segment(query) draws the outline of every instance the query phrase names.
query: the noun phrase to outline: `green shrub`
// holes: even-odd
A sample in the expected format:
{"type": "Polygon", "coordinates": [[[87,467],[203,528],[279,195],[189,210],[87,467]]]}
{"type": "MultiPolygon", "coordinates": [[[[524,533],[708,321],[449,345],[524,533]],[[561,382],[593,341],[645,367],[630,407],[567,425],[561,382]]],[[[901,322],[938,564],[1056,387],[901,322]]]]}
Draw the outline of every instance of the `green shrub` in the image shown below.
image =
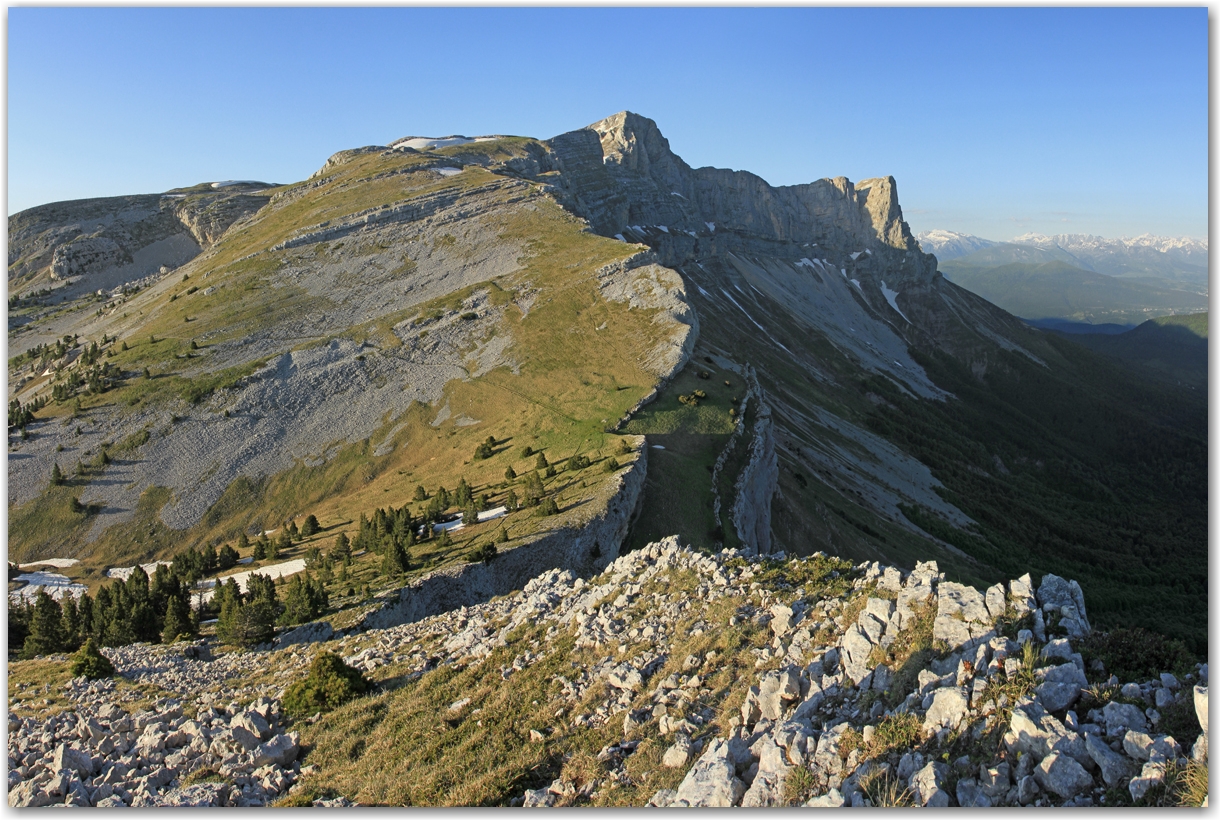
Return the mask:
{"type": "Polygon", "coordinates": [[[1182,641],[1174,639],[1137,627],[1116,629],[1106,633],[1092,633],[1076,647],[1081,653],[1088,669],[1093,659],[1100,659],[1105,667],[1104,678],[1112,674],[1124,681],[1135,681],[1153,679],[1163,672],[1171,672],[1180,676],[1193,670],[1195,660],[1182,641]]]}
{"type": "Polygon", "coordinates": [[[537,512],[537,517],[542,517],[551,516],[559,513],[559,509],[553,497],[546,497],[541,503],[537,512]]]}
{"type": "Polygon", "coordinates": [[[72,656],[71,671],[74,677],[84,676],[90,679],[108,678],[114,676],[115,670],[112,663],[101,653],[92,637],[90,637],[78,652],[72,656]]]}
{"type": "Polygon", "coordinates": [[[283,700],[284,712],[293,717],[306,717],[319,712],[330,711],[369,691],[372,685],[359,671],[347,665],[334,653],[322,652],[313,659],[308,677],[291,685],[285,693],[283,700]]]}

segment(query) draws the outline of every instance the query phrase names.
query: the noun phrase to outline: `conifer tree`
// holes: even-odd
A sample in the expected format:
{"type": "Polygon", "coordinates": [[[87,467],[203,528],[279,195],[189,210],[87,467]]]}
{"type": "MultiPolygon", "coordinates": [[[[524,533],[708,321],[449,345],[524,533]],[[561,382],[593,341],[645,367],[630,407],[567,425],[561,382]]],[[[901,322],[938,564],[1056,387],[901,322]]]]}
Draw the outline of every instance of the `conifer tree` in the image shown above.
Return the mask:
{"type": "Polygon", "coordinates": [[[56,461],[55,463],[54,461],[51,473],[50,482],[54,486],[59,486],[63,484],[64,480],[63,474],[56,461]]]}
{"type": "Polygon", "coordinates": [[[172,643],[180,636],[189,634],[190,628],[189,616],[185,621],[181,616],[182,602],[176,595],[170,597],[167,602],[167,607],[162,634],[162,642],[167,644],[172,643]]]}
{"type": "Polygon", "coordinates": [[[425,488],[421,485],[417,485],[414,492],[413,500],[417,502],[427,500],[428,496],[425,488]]]}
{"type": "Polygon", "coordinates": [[[301,535],[305,537],[311,536],[317,533],[320,529],[319,523],[315,515],[311,514],[307,516],[301,529],[301,535]]]}
{"type": "Polygon", "coordinates": [[[249,540],[246,533],[243,530],[239,535],[236,545],[236,549],[240,552],[244,551],[249,548],[249,540]]]}
{"type": "Polygon", "coordinates": [[[516,472],[511,465],[506,468],[504,475],[506,481],[511,482],[515,480],[517,476],[516,472]]]}
{"type": "Polygon", "coordinates": [[[236,565],[239,553],[227,544],[224,544],[217,555],[217,559],[216,568],[222,571],[231,568],[236,565]]]}
{"type": "Polygon", "coordinates": [[[535,462],[535,469],[543,469],[549,466],[549,463],[544,453],[540,451],[537,455],[537,458],[535,462]]]}
{"type": "Polygon", "coordinates": [[[49,655],[62,651],[64,646],[63,616],[60,604],[44,591],[40,589],[36,596],[30,617],[28,634],[21,653],[23,658],[32,658],[38,655],[49,655]]]}
{"type": "Polygon", "coordinates": [[[351,554],[351,548],[349,539],[345,533],[340,533],[336,538],[333,554],[342,558],[349,558],[351,554]]]}

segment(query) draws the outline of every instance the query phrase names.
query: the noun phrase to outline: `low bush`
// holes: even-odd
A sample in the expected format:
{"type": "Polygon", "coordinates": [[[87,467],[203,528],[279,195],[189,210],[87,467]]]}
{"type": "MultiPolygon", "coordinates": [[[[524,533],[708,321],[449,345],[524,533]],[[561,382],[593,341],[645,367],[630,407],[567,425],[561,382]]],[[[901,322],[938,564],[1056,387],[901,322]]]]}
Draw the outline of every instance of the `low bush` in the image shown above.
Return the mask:
{"type": "Polygon", "coordinates": [[[71,673],[76,677],[83,676],[90,679],[95,679],[113,677],[115,673],[113,665],[99,650],[93,638],[89,638],[79,651],[72,656],[71,673]]]}
{"type": "Polygon", "coordinates": [[[289,686],[283,698],[283,706],[288,715],[296,717],[306,717],[316,713],[330,711],[371,690],[372,684],[359,671],[347,665],[334,653],[322,652],[313,659],[308,677],[289,686]]]}

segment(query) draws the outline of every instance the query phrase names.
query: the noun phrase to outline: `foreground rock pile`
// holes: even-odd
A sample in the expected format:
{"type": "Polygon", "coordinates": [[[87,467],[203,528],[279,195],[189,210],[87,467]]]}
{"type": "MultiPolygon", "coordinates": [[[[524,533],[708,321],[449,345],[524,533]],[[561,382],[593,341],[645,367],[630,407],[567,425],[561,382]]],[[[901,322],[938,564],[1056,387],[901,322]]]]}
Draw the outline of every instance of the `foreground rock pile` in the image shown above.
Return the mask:
{"type": "MultiPolygon", "coordinates": [[[[555,699],[537,708],[553,725],[529,731],[526,743],[548,743],[551,736],[594,730],[620,739],[600,748],[598,778],[576,782],[562,777],[511,801],[527,807],[595,802],[604,790],[635,786],[628,764],[644,741],[664,744],[659,766],[674,775],[648,802],[658,806],[1088,806],[1140,801],[1188,766],[1207,759],[1207,666],[1184,676],[1090,684],[1078,645],[1091,632],[1079,584],[1048,575],[1035,587],[1028,575],[981,591],[945,580],[934,563],[919,563],[912,572],[818,556],[761,561],[728,551],[712,557],[692,552],[671,538],[618,558],[591,581],[553,569],[512,595],[401,626],[343,635],[324,623],[297,631],[321,639],[268,652],[212,654],[205,645],[106,649],[123,678],[175,694],[125,711],[113,682],[72,681],[68,689],[78,708],[47,720],[10,718],[10,805],[264,805],[309,783],[308,751],[281,718],[278,699],[323,647],[362,671],[406,686],[441,667],[486,667],[485,679],[511,686],[543,659],[560,660],[555,699]],[[734,649],[693,649],[691,641],[733,628],[750,637],[734,649]],[[1166,715],[1196,714],[1203,734],[1173,738],[1166,715]],[[719,673],[732,663],[742,673],[729,685],[719,673]]],[[[468,698],[449,705],[449,718],[480,711],[468,698]]],[[[314,805],[351,805],[330,792],[314,805]]],[[[1108,675],[1094,660],[1093,681],[1108,675]]]]}
{"type": "Polygon", "coordinates": [[[278,701],[261,698],[246,706],[213,704],[186,715],[179,699],[161,699],[130,713],[114,702],[114,682],[88,683],[78,678],[71,685],[77,708],[46,720],[9,716],[9,804],[15,807],[57,805],[112,807],[129,806],[262,806],[280,796],[299,777],[299,735],[283,731],[278,701]]]}

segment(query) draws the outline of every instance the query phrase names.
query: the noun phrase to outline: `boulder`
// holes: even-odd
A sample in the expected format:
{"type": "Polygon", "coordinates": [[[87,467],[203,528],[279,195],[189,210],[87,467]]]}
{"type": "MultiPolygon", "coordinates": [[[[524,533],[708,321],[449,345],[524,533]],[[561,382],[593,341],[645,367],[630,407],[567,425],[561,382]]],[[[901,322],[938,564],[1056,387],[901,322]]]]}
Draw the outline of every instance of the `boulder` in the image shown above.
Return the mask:
{"type": "Polygon", "coordinates": [[[258,737],[260,741],[269,737],[271,733],[269,723],[258,711],[248,710],[234,717],[230,722],[230,729],[241,727],[258,737]]]}
{"type": "Polygon", "coordinates": [[[1061,612],[1060,626],[1067,630],[1069,637],[1085,637],[1091,629],[1086,614],[1083,592],[1076,581],[1068,581],[1056,575],[1049,574],[1044,576],[1037,590],[1037,600],[1042,609],[1061,612]]]}
{"type": "Polygon", "coordinates": [[[1193,690],[1194,694],[1194,702],[1197,718],[1203,733],[1206,735],[1208,731],[1208,687],[1204,686],[1196,685],[1193,690]]]}
{"type": "Polygon", "coordinates": [[[51,769],[56,772],[67,770],[73,772],[83,778],[91,777],[93,770],[93,762],[91,757],[86,753],[61,743],[56,749],[52,759],[51,769]]]}
{"type": "Polygon", "coordinates": [[[1069,756],[1088,769],[1096,765],[1088,753],[1084,739],[1068,729],[1052,715],[1048,713],[1036,701],[1017,706],[1013,709],[1009,732],[1005,737],[1005,742],[1011,756],[1028,755],[1037,762],[1053,752],[1069,756]]]}
{"type": "Polygon", "coordinates": [[[1081,691],[1088,686],[1087,678],[1075,663],[1069,662],[1060,665],[1039,670],[1038,675],[1042,682],[1037,685],[1035,691],[1044,708],[1048,711],[1057,712],[1070,708],[1079,698],[1081,691]]]}
{"type": "Polygon", "coordinates": [[[1146,717],[1142,709],[1133,705],[1111,701],[1102,709],[1107,737],[1122,737],[1127,730],[1145,731],[1147,727],[1146,717]]]}
{"type": "Polygon", "coordinates": [[[155,799],[155,805],[165,807],[223,807],[228,805],[229,785],[225,783],[207,782],[171,789],[155,799]]]}
{"type": "Polygon", "coordinates": [[[690,738],[684,732],[676,735],[675,742],[666,750],[661,763],[668,768],[683,768],[689,763],[693,755],[693,748],[690,738]]]}
{"type": "Polygon", "coordinates": [[[930,762],[910,777],[909,787],[913,800],[917,805],[927,807],[948,807],[950,802],[950,797],[943,787],[949,773],[949,767],[943,763],[935,762],[930,762]]]}
{"type": "Polygon", "coordinates": [[[639,671],[629,664],[620,664],[608,672],[607,680],[611,686],[621,690],[630,691],[637,691],[643,686],[643,677],[639,671]]]}
{"type": "Polygon", "coordinates": [[[793,626],[793,610],[790,606],[778,603],[770,606],[770,611],[772,618],[770,624],[773,633],[778,637],[783,637],[791,631],[793,626]]]}
{"type": "Polygon", "coordinates": [[[923,726],[925,733],[933,733],[943,728],[954,729],[959,726],[969,707],[967,696],[961,687],[943,687],[932,694],[932,702],[925,715],[923,726]]]}
{"type": "Polygon", "coordinates": [[[266,765],[287,766],[295,760],[299,751],[299,744],[293,734],[279,734],[266,742],[259,745],[252,754],[253,765],[258,768],[266,765]]]}
{"type": "Polygon", "coordinates": [[[51,805],[62,801],[54,798],[44,790],[40,789],[36,782],[26,780],[8,792],[9,805],[16,808],[27,807],[39,807],[51,805]]]}
{"type": "Polygon", "coordinates": [[[1087,734],[1086,739],[1086,748],[1092,759],[1096,762],[1104,780],[1107,786],[1116,786],[1122,779],[1131,777],[1134,773],[1134,767],[1126,756],[1119,754],[1111,749],[1102,739],[1093,734],[1087,734]]]}
{"type": "Polygon", "coordinates": [[[1031,774],[1022,778],[1019,782],[1017,788],[1017,798],[1019,803],[1024,806],[1027,806],[1034,802],[1040,790],[1035,779],[1031,774]]]}
{"type": "Polygon", "coordinates": [[[1144,764],[1139,775],[1132,778],[1128,785],[1132,800],[1137,802],[1143,798],[1148,790],[1164,781],[1165,773],[1165,764],[1149,762],[1144,764]]]}
{"type": "Polygon", "coordinates": [[[844,635],[842,642],[842,663],[845,673],[856,684],[868,674],[868,660],[873,648],[874,643],[870,640],[866,632],[857,623],[850,626],[844,635]]]}
{"type": "Polygon", "coordinates": [[[837,808],[845,806],[845,800],[841,792],[837,788],[832,788],[824,795],[812,798],[804,804],[806,807],[825,808],[837,808]]]}
{"type": "Polygon", "coordinates": [[[1033,776],[1040,787],[1065,799],[1069,799],[1079,794],[1089,792],[1093,787],[1093,779],[1080,764],[1069,756],[1052,753],[1043,759],[1034,769],[1033,776]]]}
{"type": "Polygon", "coordinates": [[[991,799],[987,796],[976,780],[972,778],[964,778],[958,781],[956,788],[956,794],[958,806],[968,808],[987,808],[992,806],[991,799]]]}
{"type": "Polygon", "coordinates": [[[734,806],[740,801],[746,790],[746,786],[736,775],[736,766],[729,756],[729,742],[717,737],[689,771],[677,790],[676,800],[684,800],[689,806],[704,807],[734,806]]]}
{"type": "Polygon", "coordinates": [[[990,618],[993,622],[1005,614],[1007,610],[1007,598],[1002,584],[998,583],[987,589],[984,595],[984,602],[990,618]]]}
{"type": "Polygon", "coordinates": [[[987,797],[994,801],[1006,795],[1011,788],[1010,773],[1010,765],[1006,762],[1000,762],[995,767],[989,768],[980,765],[979,786],[987,797]]]}

